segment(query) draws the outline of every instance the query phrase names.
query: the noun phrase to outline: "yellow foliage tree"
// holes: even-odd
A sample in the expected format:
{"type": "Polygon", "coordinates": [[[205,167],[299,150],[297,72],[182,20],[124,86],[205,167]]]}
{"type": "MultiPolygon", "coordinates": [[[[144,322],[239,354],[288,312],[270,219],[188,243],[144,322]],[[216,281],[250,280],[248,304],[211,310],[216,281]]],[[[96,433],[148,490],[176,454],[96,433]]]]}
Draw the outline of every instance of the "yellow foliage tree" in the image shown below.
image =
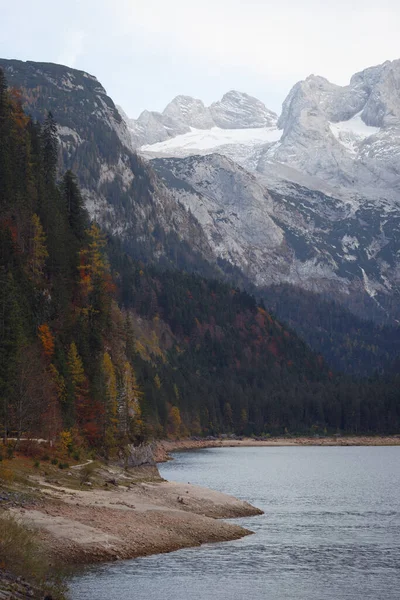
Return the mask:
{"type": "Polygon", "coordinates": [[[157,389],[158,390],[162,389],[161,388],[161,382],[160,378],[158,374],[157,373],[154,379],[154,382],[157,389]]]}
{"type": "Polygon", "coordinates": [[[79,256],[79,268],[80,277],[79,281],[83,291],[87,296],[93,289],[94,280],[102,277],[107,270],[107,265],[103,250],[106,244],[106,241],[98,226],[94,222],[87,231],[87,233],[89,240],[88,246],[80,251],[79,256]]]}
{"type": "Polygon", "coordinates": [[[133,369],[128,361],[126,361],[123,366],[122,389],[120,399],[120,405],[119,409],[120,413],[120,424],[122,432],[127,437],[131,431],[135,435],[139,434],[142,427],[141,412],[139,400],[142,394],[137,383],[136,376],[133,369]]]}
{"type": "Polygon", "coordinates": [[[105,410],[106,418],[105,425],[107,432],[107,436],[109,440],[113,439],[116,431],[118,420],[117,382],[116,377],[115,369],[110,356],[108,352],[105,352],[103,356],[103,364],[102,364],[105,381],[106,394],[105,405],[105,410]]]}
{"type": "Polygon", "coordinates": [[[59,373],[56,367],[52,364],[50,364],[49,369],[50,374],[53,381],[56,387],[57,397],[60,403],[62,404],[66,401],[67,393],[65,380],[63,376],[59,373]]]}
{"type": "Polygon", "coordinates": [[[72,342],[70,346],[67,359],[69,371],[74,388],[78,392],[85,380],[85,375],[82,360],[78,353],[77,348],[75,342],[72,342]]]}
{"type": "Polygon", "coordinates": [[[180,433],[181,427],[182,422],[179,408],[177,406],[169,405],[168,410],[168,434],[174,437],[179,437],[180,433]]]}
{"type": "Polygon", "coordinates": [[[92,276],[93,278],[102,275],[106,269],[106,264],[104,255],[103,250],[106,245],[106,241],[104,236],[97,225],[93,223],[88,231],[89,239],[89,256],[92,276]]]}

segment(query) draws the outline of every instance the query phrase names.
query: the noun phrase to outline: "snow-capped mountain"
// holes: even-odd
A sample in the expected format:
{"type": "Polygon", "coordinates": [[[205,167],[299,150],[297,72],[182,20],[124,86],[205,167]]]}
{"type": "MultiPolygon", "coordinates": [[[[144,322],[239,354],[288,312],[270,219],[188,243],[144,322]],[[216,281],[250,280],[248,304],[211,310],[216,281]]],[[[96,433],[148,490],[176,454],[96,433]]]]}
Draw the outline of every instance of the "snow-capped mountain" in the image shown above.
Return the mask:
{"type": "Polygon", "coordinates": [[[236,91],[230,91],[224,95],[221,100],[206,107],[202,101],[188,96],[178,96],[169,103],[162,113],[143,111],[137,120],[127,119],[127,124],[132,136],[133,144],[137,147],[164,141],[189,132],[193,129],[201,131],[216,128],[224,130],[229,129],[239,130],[244,129],[274,127],[277,121],[277,115],[265,107],[263,103],[252,96],[236,91]]]}
{"type": "Polygon", "coordinates": [[[345,89],[313,76],[295,86],[287,98],[280,119],[254,98],[233,91],[209,107],[192,98],[178,97],[161,113],[144,113],[133,123],[117,108],[94,76],[59,65],[0,60],[10,84],[21,89],[25,109],[40,120],[50,109],[56,118],[62,150],[60,160],[63,169],[72,168],[78,175],[90,214],[124,243],[137,258],[190,269],[262,287],[281,282],[293,283],[343,302],[359,314],[399,319],[400,261],[400,218],[396,154],[400,147],[396,134],[399,123],[395,94],[398,63],[389,63],[355,76],[345,89]],[[141,139],[140,158],[132,151],[141,139]]]}
{"type": "Polygon", "coordinates": [[[217,152],[231,158],[250,171],[267,174],[271,171],[271,164],[286,165],[302,174],[315,178],[314,183],[321,191],[328,184],[341,189],[337,194],[346,194],[346,189],[355,194],[396,199],[400,191],[400,60],[367,69],[354,75],[347,87],[334,85],[324,78],[313,75],[295,85],[284,102],[281,116],[277,121],[272,117],[261,124],[243,126],[243,120],[238,121],[241,132],[231,125],[224,129],[203,123],[200,127],[188,121],[183,129],[171,128],[162,140],[156,144],[153,134],[146,138],[139,150],[149,156],[185,156],[217,152]]]}
{"type": "MultiPolygon", "coordinates": [[[[349,84],[343,87],[332,84],[322,77],[312,76],[294,86],[285,100],[280,118],[261,127],[230,128],[195,126],[157,143],[145,143],[139,150],[159,171],[168,169],[208,199],[199,206],[184,193],[180,199],[202,223],[201,212],[210,200],[219,196],[219,201],[209,209],[209,216],[224,208],[224,202],[235,214],[235,198],[244,197],[238,190],[237,180],[243,181],[242,167],[256,178],[263,200],[261,204],[251,192],[247,197],[247,210],[253,215],[249,222],[264,223],[262,241],[254,226],[253,243],[263,245],[265,253],[253,255],[251,261],[246,262],[247,248],[245,241],[240,242],[243,252],[240,258],[236,249],[233,253],[226,226],[214,224],[227,242],[216,244],[214,250],[244,270],[250,269],[252,279],[260,285],[279,280],[299,284],[306,288],[328,291],[342,300],[364,292],[377,304],[385,304],[385,296],[399,293],[400,282],[400,60],[367,69],[353,76],[349,84]],[[231,166],[230,187],[220,181],[222,167],[216,154],[224,156],[235,162],[237,171],[231,166]],[[266,216],[271,218],[282,234],[271,253],[271,240],[277,241],[276,230],[265,223],[266,216]],[[198,173],[202,173],[206,184],[200,191],[198,173]],[[185,157],[195,157],[189,163],[185,157]]],[[[230,222],[228,229],[236,232],[235,241],[239,240],[238,225],[230,222]]],[[[219,236],[214,230],[210,243],[219,236]]],[[[203,227],[210,227],[203,218],[203,227]]]]}
{"type": "MultiPolygon", "coordinates": [[[[311,76],[294,86],[285,101],[278,125],[282,130],[281,142],[266,151],[267,159],[289,164],[299,170],[343,186],[365,191],[373,188],[393,196],[393,190],[400,192],[399,182],[400,124],[400,60],[367,69],[353,76],[348,86],[341,87],[332,84],[322,77],[311,76]]],[[[257,166],[262,170],[262,163],[257,166]]]]}

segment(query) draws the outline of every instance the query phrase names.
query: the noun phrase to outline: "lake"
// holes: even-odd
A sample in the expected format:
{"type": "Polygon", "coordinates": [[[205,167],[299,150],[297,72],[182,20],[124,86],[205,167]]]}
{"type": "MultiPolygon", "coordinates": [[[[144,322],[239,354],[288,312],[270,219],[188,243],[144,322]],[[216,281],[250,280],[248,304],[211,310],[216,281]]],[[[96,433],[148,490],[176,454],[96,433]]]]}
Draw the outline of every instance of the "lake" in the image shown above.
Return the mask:
{"type": "Polygon", "coordinates": [[[237,541],[208,545],[192,549],[93,567],[73,579],[71,583],[71,599],[76,600],[367,600],[398,600],[400,596],[400,447],[251,447],[208,449],[174,454],[175,460],[161,465],[160,472],[165,479],[197,484],[219,490],[248,501],[266,512],[263,516],[234,520],[256,533],[237,541]]]}

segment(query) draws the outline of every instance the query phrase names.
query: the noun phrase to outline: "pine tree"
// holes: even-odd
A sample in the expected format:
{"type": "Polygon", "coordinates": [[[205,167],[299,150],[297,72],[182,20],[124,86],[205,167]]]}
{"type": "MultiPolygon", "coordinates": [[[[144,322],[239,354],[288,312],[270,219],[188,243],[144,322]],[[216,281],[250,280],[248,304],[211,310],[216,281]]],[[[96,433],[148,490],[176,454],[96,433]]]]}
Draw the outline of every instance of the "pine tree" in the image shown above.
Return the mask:
{"type": "Polygon", "coordinates": [[[58,153],[58,145],[57,126],[55,121],[51,112],[48,112],[47,118],[45,120],[42,129],[42,137],[43,159],[45,180],[47,184],[54,184],[57,175],[58,153]]]}
{"type": "Polygon", "coordinates": [[[77,184],[76,177],[69,169],[64,176],[62,184],[62,190],[68,217],[69,224],[74,234],[80,241],[84,239],[85,231],[87,224],[87,213],[84,207],[84,202],[77,184]]]}
{"type": "Polygon", "coordinates": [[[0,400],[1,422],[3,429],[3,437],[5,442],[7,438],[10,416],[17,378],[18,365],[22,348],[25,340],[23,318],[23,314],[20,303],[21,297],[12,273],[6,273],[0,270],[0,400]]]}
{"type": "Polygon", "coordinates": [[[39,284],[43,276],[46,259],[48,258],[48,252],[46,246],[46,237],[39,218],[37,214],[33,214],[31,219],[32,229],[30,248],[30,255],[28,264],[30,276],[35,284],[39,284]]]}

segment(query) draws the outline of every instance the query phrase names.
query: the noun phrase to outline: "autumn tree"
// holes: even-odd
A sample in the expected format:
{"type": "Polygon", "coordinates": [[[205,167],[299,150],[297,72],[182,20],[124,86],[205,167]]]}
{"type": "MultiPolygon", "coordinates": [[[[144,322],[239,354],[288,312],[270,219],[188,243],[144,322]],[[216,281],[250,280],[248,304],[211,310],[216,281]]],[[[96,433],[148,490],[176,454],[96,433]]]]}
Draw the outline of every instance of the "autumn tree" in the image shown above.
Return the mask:
{"type": "Polygon", "coordinates": [[[104,352],[102,366],[105,384],[105,397],[104,402],[105,406],[104,435],[106,446],[113,446],[115,443],[115,438],[117,430],[118,418],[117,380],[114,366],[109,353],[104,352]]]}
{"type": "Polygon", "coordinates": [[[179,437],[181,425],[182,423],[180,411],[178,407],[173,405],[169,404],[168,411],[168,434],[172,437],[179,437]]]}
{"type": "Polygon", "coordinates": [[[54,338],[49,327],[46,322],[38,327],[38,336],[41,342],[44,352],[45,356],[51,359],[54,353],[54,338]]]}
{"type": "Polygon", "coordinates": [[[125,361],[123,366],[122,379],[122,383],[119,398],[119,420],[121,433],[125,439],[133,439],[141,434],[142,423],[141,416],[140,399],[142,395],[138,385],[134,370],[128,361],[125,361]]]}

